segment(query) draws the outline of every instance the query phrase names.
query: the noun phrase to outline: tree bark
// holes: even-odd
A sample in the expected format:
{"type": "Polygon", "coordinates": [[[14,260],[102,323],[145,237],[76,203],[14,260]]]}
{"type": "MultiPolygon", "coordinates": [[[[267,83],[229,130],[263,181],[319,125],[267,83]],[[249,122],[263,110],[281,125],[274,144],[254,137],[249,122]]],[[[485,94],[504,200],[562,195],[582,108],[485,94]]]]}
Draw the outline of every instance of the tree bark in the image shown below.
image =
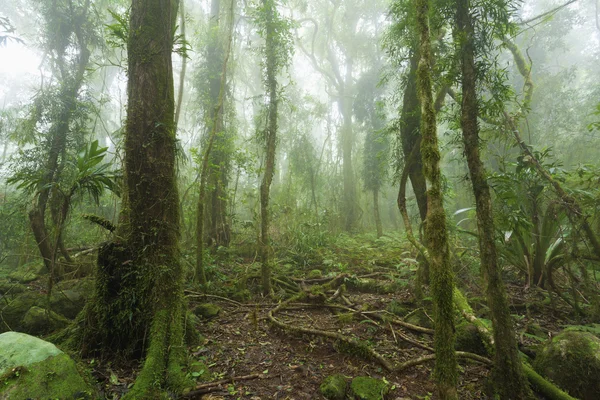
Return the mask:
{"type": "Polygon", "coordinates": [[[226,50],[221,32],[221,0],[212,0],[211,5],[209,41],[206,53],[208,68],[208,85],[210,102],[208,106],[210,126],[216,121],[216,133],[212,150],[210,154],[210,166],[208,180],[208,187],[209,211],[206,215],[206,224],[208,228],[206,234],[206,242],[209,247],[229,246],[230,236],[230,228],[227,213],[227,190],[228,186],[231,160],[229,134],[225,128],[223,103],[226,101],[227,91],[222,85],[222,79],[221,72],[226,50]],[[223,91],[221,100],[221,91],[223,91]]]}
{"type": "Polygon", "coordinates": [[[456,20],[457,24],[456,39],[460,45],[462,76],[462,90],[461,123],[465,151],[476,204],[479,244],[481,263],[487,285],[486,290],[487,300],[491,315],[495,348],[494,359],[494,387],[500,399],[527,399],[532,397],[519,358],[513,323],[510,316],[509,306],[498,263],[491,197],[489,187],[486,180],[486,172],[480,156],[479,145],[478,109],[476,87],[477,76],[475,62],[474,31],[469,6],[469,0],[457,0],[456,20]]]}
{"type": "Polygon", "coordinates": [[[410,58],[410,67],[407,78],[407,83],[403,97],[403,103],[401,116],[400,135],[404,157],[406,161],[405,166],[408,170],[409,177],[415,196],[421,221],[425,221],[427,210],[426,184],[422,166],[422,158],[420,148],[421,139],[420,128],[420,106],[417,92],[416,79],[416,75],[418,59],[418,52],[414,49],[410,58]],[[416,147],[416,152],[413,158],[408,157],[416,147]],[[413,161],[408,163],[409,158],[413,161]]]}
{"type": "Polygon", "coordinates": [[[434,376],[440,398],[444,400],[453,400],[458,398],[456,389],[457,375],[457,365],[454,344],[453,274],[451,269],[445,211],[443,205],[440,164],[441,156],[439,150],[431,78],[431,48],[429,22],[429,0],[415,0],[417,31],[419,35],[419,61],[417,69],[417,86],[421,109],[421,151],[423,158],[423,172],[429,187],[427,193],[427,213],[425,223],[425,241],[430,258],[431,285],[435,315],[435,324],[434,345],[436,356],[434,376]]]}
{"type": "Polygon", "coordinates": [[[375,189],[374,191],[373,189],[373,205],[375,222],[376,226],[377,236],[379,238],[384,235],[383,234],[382,223],[380,214],[379,203],[379,190],[375,189]]]}
{"type": "Polygon", "coordinates": [[[128,98],[125,143],[126,218],[121,219],[128,225],[118,230],[126,236],[118,235],[116,241],[105,245],[99,253],[95,293],[91,306],[87,307],[87,322],[85,326],[84,349],[101,353],[117,351],[127,357],[136,357],[145,354],[145,361],[133,387],[123,399],[140,399],[155,398],[167,388],[175,392],[180,392],[185,381],[181,369],[185,354],[183,339],[184,321],[183,271],[179,261],[179,213],[175,166],[176,148],[172,59],[173,36],[178,4],[177,0],[132,0],[128,46],[128,98]]]}
{"type": "Polygon", "coordinates": [[[278,102],[277,95],[277,66],[276,43],[274,23],[275,5],[273,0],[262,0],[266,23],[265,49],[266,87],[268,96],[267,115],[267,125],[265,131],[265,169],[260,188],[261,232],[259,244],[262,264],[261,269],[263,294],[270,295],[271,289],[271,269],[273,261],[273,257],[269,234],[270,215],[269,204],[270,188],[274,175],[276,146],[278,102]]]}

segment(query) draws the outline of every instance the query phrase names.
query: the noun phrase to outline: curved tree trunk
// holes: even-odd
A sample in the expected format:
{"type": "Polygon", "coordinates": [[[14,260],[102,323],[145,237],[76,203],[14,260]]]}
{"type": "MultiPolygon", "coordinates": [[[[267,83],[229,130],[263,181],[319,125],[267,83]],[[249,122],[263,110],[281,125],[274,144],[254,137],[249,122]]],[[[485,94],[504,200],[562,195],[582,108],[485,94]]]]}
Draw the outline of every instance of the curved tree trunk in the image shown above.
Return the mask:
{"type": "Polygon", "coordinates": [[[427,210],[426,184],[422,166],[422,158],[420,148],[421,139],[420,128],[420,106],[417,92],[416,81],[416,77],[418,57],[418,52],[415,49],[410,59],[410,67],[407,78],[407,83],[403,97],[403,104],[401,114],[400,137],[404,156],[406,161],[405,166],[408,170],[409,177],[415,196],[421,221],[425,221],[427,210]],[[409,157],[415,147],[417,151],[413,157],[409,157]],[[409,158],[413,161],[408,162],[409,158]]]}
{"type": "Polygon", "coordinates": [[[125,143],[126,218],[122,219],[128,225],[119,227],[120,234],[115,242],[104,245],[99,254],[95,295],[87,310],[87,323],[85,327],[84,349],[88,351],[107,352],[119,352],[128,357],[145,354],[145,361],[133,387],[124,399],[153,399],[166,387],[176,392],[181,391],[184,378],[180,368],[185,355],[183,340],[184,323],[183,272],[179,260],[179,213],[175,166],[176,143],[174,114],[174,96],[172,62],[173,34],[177,11],[177,0],[132,0],[128,46],[128,100],[125,143]]]}
{"type": "Polygon", "coordinates": [[[441,157],[439,152],[431,77],[431,49],[429,23],[429,0],[415,0],[416,10],[417,30],[420,37],[419,44],[420,57],[417,70],[417,86],[421,108],[421,151],[423,158],[423,173],[429,186],[427,193],[427,214],[425,224],[425,241],[430,258],[431,277],[431,285],[435,315],[435,326],[434,343],[436,358],[434,374],[440,398],[444,400],[453,400],[458,398],[456,390],[457,374],[457,367],[454,343],[453,275],[451,267],[445,211],[443,205],[440,164],[441,157]]]}
{"type": "Polygon", "coordinates": [[[491,196],[486,179],[486,172],[479,153],[478,104],[477,103],[474,34],[468,0],[458,0],[456,17],[459,37],[455,38],[461,45],[462,91],[461,122],[465,152],[476,202],[476,206],[481,264],[487,284],[486,290],[488,305],[491,312],[495,348],[494,359],[494,376],[493,381],[500,399],[526,399],[532,396],[526,380],[518,353],[513,324],[511,318],[505,289],[498,264],[498,256],[496,248],[491,196]]]}

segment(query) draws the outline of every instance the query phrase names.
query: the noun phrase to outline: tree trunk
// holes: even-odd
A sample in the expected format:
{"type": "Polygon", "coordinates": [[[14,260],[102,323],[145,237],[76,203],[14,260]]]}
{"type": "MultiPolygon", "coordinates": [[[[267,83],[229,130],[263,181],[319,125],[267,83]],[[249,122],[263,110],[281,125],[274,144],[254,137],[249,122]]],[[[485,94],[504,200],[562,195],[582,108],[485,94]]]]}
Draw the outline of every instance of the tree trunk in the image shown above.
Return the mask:
{"type": "MultiPolygon", "coordinates": [[[[76,109],[78,101],[77,97],[83,84],[85,74],[89,61],[90,55],[81,26],[87,21],[87,11],[89,7],[89,0],[79,10],[83,15],[70,15],[74,23],[69,34],[75,36],[78,59],[74,72],[69,70],[66,59],[68,56],[62,48],[62,53],[58,50],[54,49],[58,54],[56,59],[57,67],[61,74],[61,85],[58,98],[59,102],[59,110],[48,134],[49,139],[46,145],[48,149],[47,158],[45,162],[43,176],[38,185],[38,193],[33,208],[29,212],[30,225],[41,256],[48,271],[53,272],[56,255],[52,248],[51,242],[53,241],[46,226],[46,212],[51,195],[52,186],[59,181],[67,145],[69,128],[72,116],[76,109]]],[[[72,13],[76,12],[71,8],[72,13]]]]}
{"type": "Polygon", "coordinates": [[[443,207],[443,200],[440,165],[441,156],[439,150],[431,78],[431,52],[430,33],[428,16],[429,12],[429,0],[415,0],[417,29],[420,38],[419,49],[420,57],[417,70],[417,86],[421,108],[421,151],[423,158],[423,173],[429,186],[427,193],[427,212],[425,224],[425,241],[430,257],[431,285],[435,315],[435,328],[434,343],[436,358],[434,374],[440,398],[444,400],[453,400],[458,398],[456,390],[457,374],[457,366],[454,345],[453,275],[451,267],[445,211],[443,207]]]}
{"type": "MultiPolygon", "coordinates": [[[[203,285],[207,283],[204,265],[204,230],[206,223],[205,219],[206,187],[208,180],[216,175],[211,175],[211,165],[210,160],[213,154],[213,148],[218,140],[218,136],[220,135],[219,128],[222,124],[222,110],[225,93],[226,75],[233,34],[233,11],[236,0],[231,0],[229,12],[229,29],[228,44],[224,58],[222,61],[219,84],[219,91],[212,110],[211,130],[208,136],[203,155],[200,176],[200,181],[199,196],[197,205],[196,230],[196,236],[197,254],[195,279],[203,285]]],[[[210,82],[210,92],[214,89],[212,86],[214,82],[210,82]]],[[[226,208],[226,203],[219,202],[217,203],[226,208]]],[[[218,10],[213,10],[218,16],[218,10]]],[[[216,188],[214,193],[219,194],[216,188]]],[[[213,217],[219,213],[213,213],[213,217]]]]}
{"type": "Polygon", "coordinates": [[[374,191],[373,189],[373,201],[374,215],[376,227],[377,235],[378,239],[379,238],[384,235],[383,234],[382,223],[380,215],[379,204],[379,190],[375,189],[374,191]]]}
{"type": "Polygon", "coordinates": [[[277,85],[276,74],[277,68],[276,61],[276,43],[274,21],[275,5],[273,0],[263,0],[262,3],[264,8],[266,24],[265,51],[266,65],[266,88],[268,93],[267,126],[265,130],[265,169],[260,189],[261,230],[260,243],[259,243],[262,265],[261,269],[263,294],[270,295],[271,289],[271,270],[273,259],[272,249],[270,244],[269,231],[270,216],[269,209],[269,204],[270,188],[274,175],[276,146],[278,101],[277,96],[277,85]]]}
{"type": "Polygon", "coordinates": [[[346,79],[341,96],[340,104],[342,116],[341,139],[342,154],[343,194],[343,208],[342,212],[344,216],[344,229],[350,233],[355,227],[357,219],[356,200],[356,191],[352,157],[354,137],[352,125],[352,104],[350,91],[352,64],[351,59],[349,59],[346,68],[346,79]]]}
{"type": "Polygon", "coordinates": [[[425,220],[427,211],[426,184],[422,166],[422,158],[420,148],[421,139],[420,128],[420,106],[417,94],[416,80],[416,76],[418,57],[418,52],[414,49],[410,58],[410,66],[407,83],[403,97],[403,103],[401,116],[400,135],[404,157],[406,161],[405,166],[408,170],[409,177],[415,196],[421,221],[425,220]],[[409,164],[408,159],[414,148],[416,148],[416,153],[409,164]]]}
{"type": "Polygon", "coordinates": [[[121,234],[116,241],[105,245],[99,252],[95,295],[87,311],[87,322],[85,326],[84,350],[103,353],[116,351],[127,357],[146,355],[144,364],[133,387],[123,399],[139,399],[154,398],[167,387],[174,392],[180,391],[185,380],[180,367],[185,355],[183,339],[184,318],[183,273],[179,260],[179,213],[175,166],[176,142],[174,116],[174,96],[172,62],[173,33],[177,12],[177,0],[132,0],[128,46],[128,98],[125,143],[126,218],[122,219],[127,225],[119,228],[121,234]]]}
{"type": "Polygon", "coordinates": [[[518,353],[513,323],[511,319],[505,288],[501,277],[496,246],[491,196],[486,179],[486,172],[480,156],[479,147],[478,110],[476,88],[477,75],[474,58],[475,52],[473,27],[469,7],[469,0],[457,0],[457,41],[461,44],[462,90],[461,123],[466,156],[476,204],[479,243],[481,264],[487,284],[486,291],[487,299],[491,314],[495,347],[494,360],[494,375],[493,382],[500,399],[524,399],[531,398],[532,394],[529,389],[518,353]]]}
{"type": "Polygon", "coordinates": [[[225,129],[223,103],[226,99],[227,90],[222,87],[221,71],[225,56],[225,49],[220,21],[221,7],[220,0],[212,0],[211,5],[209,43],[207,49],[208,75],[209,73],[208,83],[210,103],[208,107],[209,113],[209,126],[212,127],[213,121],[216,121],[216,133],[212,150],[210,154],[210,166],[208,180],[209,194],[208,192],[209,206],[206,216],[207,223],[206,242],[211,247],[228,246],[230,239],[230,229],[227,214],[227,190],[229,178],[231,160],[230,151],[230,138],[225,129]],[[223,97],[220,101],[221,90],[223,97]]]}

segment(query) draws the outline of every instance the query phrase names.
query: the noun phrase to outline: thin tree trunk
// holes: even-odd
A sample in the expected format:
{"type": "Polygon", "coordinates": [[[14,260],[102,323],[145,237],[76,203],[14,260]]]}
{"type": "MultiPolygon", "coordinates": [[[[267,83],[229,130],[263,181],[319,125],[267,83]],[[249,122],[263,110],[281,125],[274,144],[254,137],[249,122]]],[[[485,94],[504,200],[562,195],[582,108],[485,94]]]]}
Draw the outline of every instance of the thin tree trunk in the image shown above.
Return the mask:
{"type": "Polygon", "coordinates": [[[263,294],[270,295],[271,289],[271,285],[272,249],[270,245],[269,230],[270,217],[269,210],[269,204],[270,188],[274,174],[276,145],[278,101],[277,97],[276,62],[276,50],[274,19],[275,7],[274,0],[263,0],[262,4],[264,8],[266,23],[266,45],[265,49],[266,67],[266,84],[268,96],[267,126],[265,132],[266,149],[265,162],[265,170],[260,189],[261,230],[260,241],[260,249],[262,265],[261,269],[263,294]]]}
{"type": "Polygon", "coordinates": [[[200,185],[197,211],[196,242],[197,247],[196,270],[195,278],[204,286],[207,282],[204,264],[204,226],[205,220],[204,216],[205,204],[206,184],[209,177],[210,159],[212,150],[218,133],[219,119],[224,100],[227,66],[231,50],[231,46],[233,38],[233,11],[236,0],[231,0],[231,4],[229,12],[229,30],[228,45],[222,67],[220,79],[220,90],[213,116],[211,132],[208,141],[203,157],[202,167],[200,175],[200,185]]]}
{"type": "Polygon", "coordinates": [[[451,269],[445,211],[443,205],[440,164],[441,157],[439,152],[431,77],[431,48],[429,22],[429,0],[415,0],[416,12],[417,30],[420,37],[419,44],[420,57],[417,70],[417,86],[421,108],[421,151],[423,158],[423,173],[429,185],[427,193],[427,214],[425,224],[425,241],[430,258],[431,278],[431,285],[435,315],[435,324],[434,345],[436,356],[434,373],[439,395],[442,400],[453,400],[458,398],[456,389],[457,375],[457,365],[454,344],[453,274],[451,269]]]}
{"type": "Polygon", "coordinates": [[[408,160],[411,153],[416,149],[416,153],[411,162],[406,162],[404,167],[408,169],[409,176],[419,211],[421,222],[425,220],[427,211],[426,184],[422,166],[422,158],[420,150],[421,137],[420,130],[420,106],[417,93],[416,80],[416,75],[418,59],[418,53],[415,48],[410,59],[410,67],[407,78],[407,84],[404,92],[401,118],[400,133],[400,138],[405,159],[408,160]]]}
{"type": "Polygon", "coordinates": [[[384,235],[383,234],[382,223],[380,215],[379,204],[379,192],[377,189],[373,190],[373,205],[375,222],[376,226],[377,236],[379,238],[384,235]]]}
{"type": "Polygon", "coordinates": [[[461,123],[466,156],[476,202],[476,206],[481,264],[487,284],[486,291],[488,305],[491,313],[495,348],[494,357],[494,385],[500,399],[527,399],[532,397],[518,354],[514,328],[511,318],[505,289],[498,264],[498,256],[496,247],[491,196],[479,150],[478,107],[477,103],[474,34],[468,0],[458,0],[456,17],[458,30],[456,40],[461,44],[462,90],[461,123]]]}

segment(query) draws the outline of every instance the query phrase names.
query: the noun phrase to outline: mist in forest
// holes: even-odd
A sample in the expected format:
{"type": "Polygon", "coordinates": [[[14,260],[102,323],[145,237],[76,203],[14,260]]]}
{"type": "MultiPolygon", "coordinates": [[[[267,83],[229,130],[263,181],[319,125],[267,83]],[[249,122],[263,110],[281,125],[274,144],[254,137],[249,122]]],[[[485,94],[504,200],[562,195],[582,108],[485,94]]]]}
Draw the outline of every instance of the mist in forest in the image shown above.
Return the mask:
{"type": "MultiPolygon", "coordinates": [[[[64,387],[27,393],[36,374],[4,374],[24,364],[2,364],[3,335],[19,331],[55,344],[88,368],[93,381],[73,385],[88,398],[197,398],[219,389],[233,398],[439,398],[501,398],[596,399],[600,385],[589,377],[600,372],[600,288],[597,275],[600,252],[600,133],[600,13],[596,0],[451,0],[2,0],[0,15],[0,313],[0,339],[0,379],[9,398],[63,397],[64,387]],[[317,336],[322,350],[311,360],[304,347],[317,336]],[[243,343],[269,348],[271,357],[248,350],[243,343]],[[288,347],[296,358],[273,360],[288,347]],[[361,394],[363,384],[376,389],[373,397],[361,394]],[[559,344],[577,356],[558,356],[559,344]],[[238,376],[239,385],[215,381],[238,376]],[[362,375],[353,366],[368,364],[362,375]],[[298,386],[297,373],[308,383],[298,386]]],[[[4,348],[15,346],[6,335],[4,348]]]]}

